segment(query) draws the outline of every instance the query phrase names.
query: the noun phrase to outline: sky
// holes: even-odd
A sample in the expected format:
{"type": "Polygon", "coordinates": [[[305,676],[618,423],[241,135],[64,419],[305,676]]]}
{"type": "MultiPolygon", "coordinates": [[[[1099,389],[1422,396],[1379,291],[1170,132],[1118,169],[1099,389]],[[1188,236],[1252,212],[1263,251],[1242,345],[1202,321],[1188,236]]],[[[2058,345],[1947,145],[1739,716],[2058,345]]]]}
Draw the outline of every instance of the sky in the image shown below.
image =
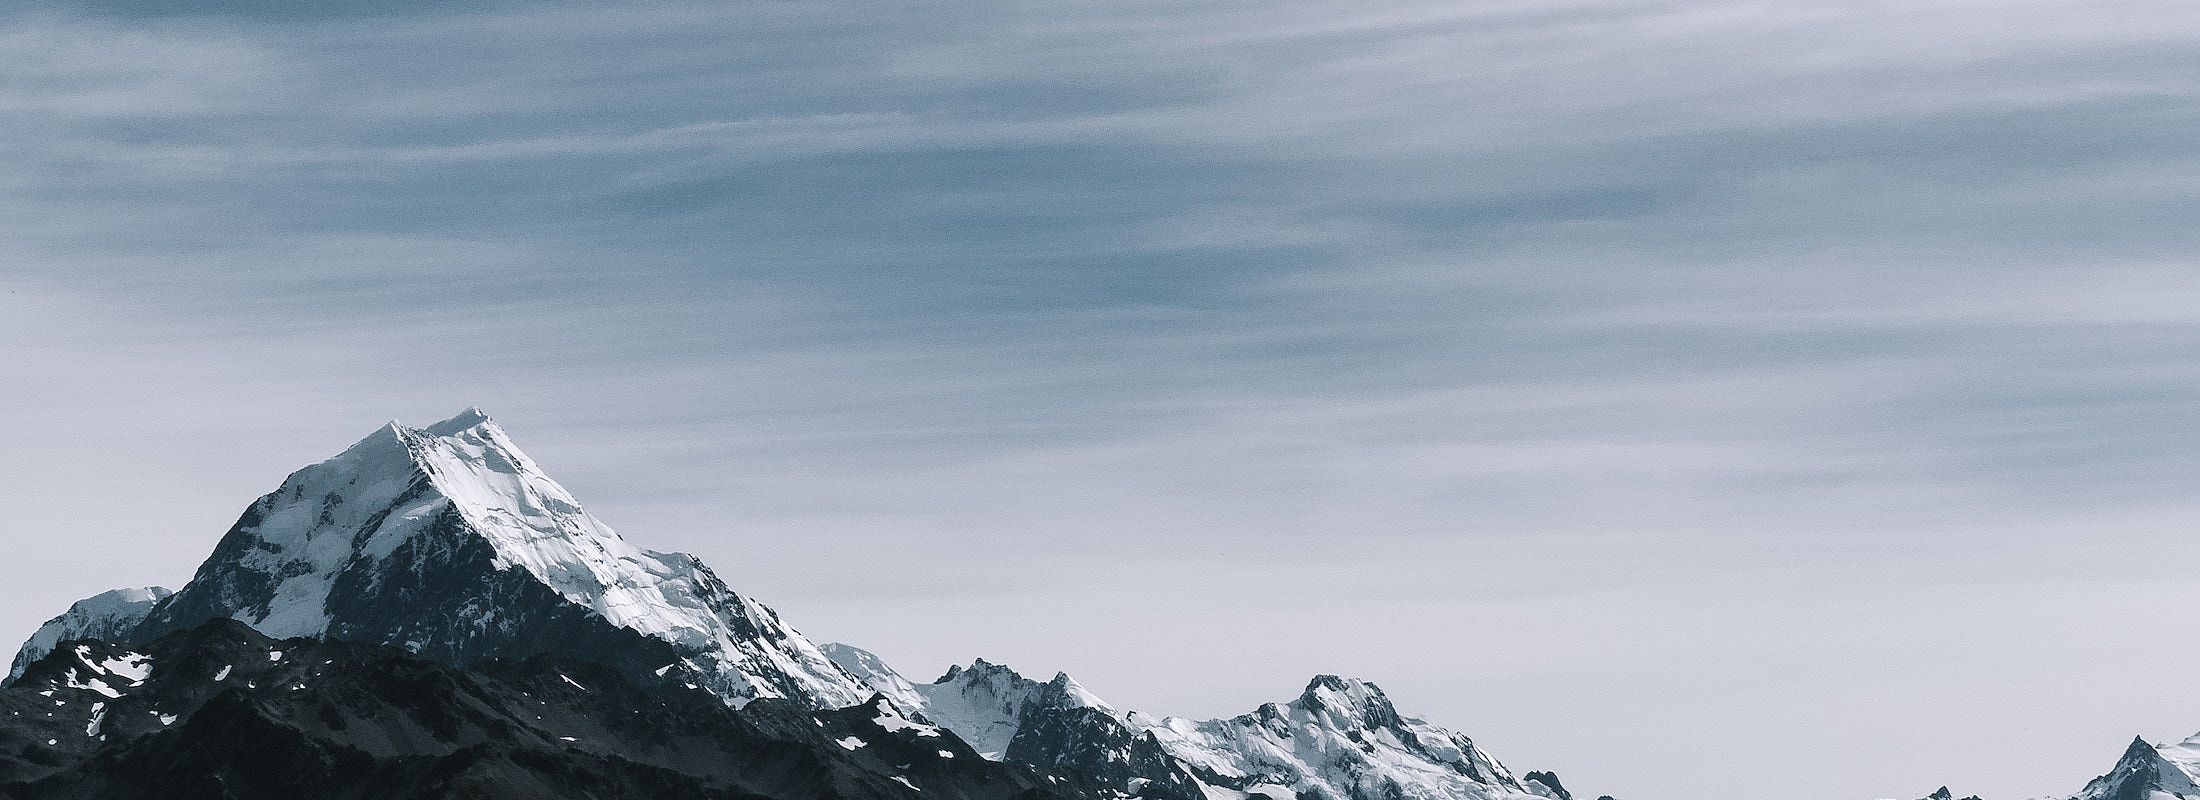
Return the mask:
{"type": "Polygon", "coordinates": [[[920,680],[977,656],[1045,677],[1063,669],[1119,707],[1210,718],[1293,697],[1316,672],[1373,679],[1409,714],[1467,733],[1516,770],[1555,770],[1576,792],[1638,800],[1918,798],[1941,784],[1996,800],[2070,794],[2110,766],[2133,734],[2161,742],[2200,731],[2196,468],[2200,423],[2200,5],[2172,0],[1142,2],[925,4],[209,3],[179,16],[165,3],[16,4],[0,25],[0,636],[24,635],[75,599],[118,585],[181,584],[247,503],[392,418],[422,425],[479,403],[594,512],[643,547],[693,552],[816,639],[859,643],[920,680]]]}

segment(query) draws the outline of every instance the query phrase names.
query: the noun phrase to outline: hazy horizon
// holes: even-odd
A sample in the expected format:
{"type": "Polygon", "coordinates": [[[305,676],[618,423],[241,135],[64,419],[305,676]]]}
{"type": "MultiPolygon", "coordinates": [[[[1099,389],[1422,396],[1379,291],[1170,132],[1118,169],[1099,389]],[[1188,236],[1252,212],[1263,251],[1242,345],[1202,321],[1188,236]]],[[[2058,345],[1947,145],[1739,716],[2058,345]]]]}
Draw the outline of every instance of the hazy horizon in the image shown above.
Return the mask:
{"type": "Polygon", "coordinates": [[[2199,641],[2181,634],[2175,609],[2200,599],[2193,453],[2200,450],[2200,160],[2200,5],[2164,2],[1307,2],[1263,4],[591,5],[235,2],[180,16],[143,2],[50,3],[0,14],[0,339],[1,543],[0,636],[12,644],[75,599],[121,585],[180,585],[250,501],[393,418],[421,425],[478,404],[595,513],[642,547],[692,552],[815,639],[865,646],[919,681],[977,656],[1043,677],[1061,669],[1120,708],[1210,718],[1293,697],[1316,672],[1371,679],[1406,712],[1470,735],[1515,771],[1554,770],[1576,794],[1634,800],[1911,800],[1943,785],[1992,800],[2069,795],[2109,768],[2134,733],[2158,742],[2200,732],[2199,641]]]}

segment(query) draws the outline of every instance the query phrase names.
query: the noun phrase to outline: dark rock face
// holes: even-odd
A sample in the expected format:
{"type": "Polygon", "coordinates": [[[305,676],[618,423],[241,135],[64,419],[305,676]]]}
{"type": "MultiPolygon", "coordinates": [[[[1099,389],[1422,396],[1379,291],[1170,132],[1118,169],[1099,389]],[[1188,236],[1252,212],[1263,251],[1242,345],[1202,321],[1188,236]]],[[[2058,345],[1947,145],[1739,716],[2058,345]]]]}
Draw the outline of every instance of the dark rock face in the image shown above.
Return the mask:
{"type": "Polygon", "coordinates": [[[1108,790],[1132,790],[1136,796],[1169,800],[1199,800],[1204,796],[1195,780],[1176,759],[1170,756],[1150,733],[1137,732],[1102,710],[1084,707],[1036,706],[1026,711],[1021,727],[1005,753],[1005,759],[1056,777],[1084,794],[1105,795],[1108,790]]]}
{"type": "Polygon", "coordinates": [[[711,693],[670,684],[635,684],[613,668],[543,656],[462,669],[377,645],[299,639],[275,641],[233,621],[219,620],[134,648],[96,641],[72,642],[34,665],[0,697],[0,796],[19,800],[149,798],[484,798],[717,798],[751,800],[855,800],[859,798],[947,798],[951,800],[1043,800],[1066,796],[1026,769],[985,761],[944,730],[919,740],[866,707],[813,714],[797,703],[764,699],[736,712],[711,693]]]}
{"type": "Polygon", "coordinates": [[[12,661],[3,685],[22,673],[31,663],[42,658],[63,641],[88,638],[114,641],[127,638],[170,592],[162,587],[147,587],[138,589],[120,589],[108,591],[74,603],[66,612],[48,621],[23,644],[12,661]]]}

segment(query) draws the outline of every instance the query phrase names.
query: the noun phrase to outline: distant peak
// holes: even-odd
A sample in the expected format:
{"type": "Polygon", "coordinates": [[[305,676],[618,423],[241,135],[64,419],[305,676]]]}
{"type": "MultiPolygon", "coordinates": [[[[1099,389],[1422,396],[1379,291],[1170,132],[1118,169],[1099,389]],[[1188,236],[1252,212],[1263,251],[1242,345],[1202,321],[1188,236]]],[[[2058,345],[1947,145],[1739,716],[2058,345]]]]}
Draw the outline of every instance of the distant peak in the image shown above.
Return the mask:
{"type": "Polygon", "coordinates": [[[1330,716],[1334,722],[1353,722],[1369,728],[1391,727],[1401,722],[1397,712],[1381,689],[1372,682],[1326,674],[1314,677],[1295,704],[1309,711],[1330,716]]]}
{"type": "Polygon", "coordinates": [[[424,432],[439,436],[450,436],[492,422],[491,418],[477,406],[470,406],[452,417],[423,428],[424,432]]]}
{"type": "Polygon", "coordinates": [[[1312,696],[1325,691],[1354,696],[1381,695],[1381,690],[1371,683],[1330,674],[1320,674],[1311,679],[1304,692],[1303,696],[1312,696]]]}
{"type": "Polygon", "coordinates": [[[953,665],[934,683],[948,683],[960,680],[968,681],[993,680],[1004,678],[1022,680],[1022,676],[1009,667],[989,662],[982,658],[976,658],[969,666],[953,665]]]}

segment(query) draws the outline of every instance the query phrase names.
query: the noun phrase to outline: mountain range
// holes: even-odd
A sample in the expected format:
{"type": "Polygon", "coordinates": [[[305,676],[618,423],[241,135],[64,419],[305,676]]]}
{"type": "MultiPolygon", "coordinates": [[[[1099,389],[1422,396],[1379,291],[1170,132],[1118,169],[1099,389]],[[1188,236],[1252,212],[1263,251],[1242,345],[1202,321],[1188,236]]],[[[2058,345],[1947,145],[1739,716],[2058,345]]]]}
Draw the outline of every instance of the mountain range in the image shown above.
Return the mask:
{"type": "MultiPolygon", "coordinates": [[[[763,603],[733,590],[695,556],[637,548],[587,511],[478,409],[418,429],[391,422],[330,459],[302,468],[246,508],[184,587],[120,589],[82,600],[35,632],[12,660],[0,701],[0,795],[19,798],[477,797],[482,798],[1150,798],[1169,800],[1574,800],[1551,772],[1514,773],[1466,736],[1401,713],[1374,682],[1332,675],[1314,676],[1294,698],[1226,719],[1193,720],[1115,708],[1063,673],[1041,681],[981,659],[919,684],[856,645],[812,642],[763,603]]],[[[2157,748],[2140,740],[2073,800],[2200,800],[2200,739],[2157,748]]]]}

